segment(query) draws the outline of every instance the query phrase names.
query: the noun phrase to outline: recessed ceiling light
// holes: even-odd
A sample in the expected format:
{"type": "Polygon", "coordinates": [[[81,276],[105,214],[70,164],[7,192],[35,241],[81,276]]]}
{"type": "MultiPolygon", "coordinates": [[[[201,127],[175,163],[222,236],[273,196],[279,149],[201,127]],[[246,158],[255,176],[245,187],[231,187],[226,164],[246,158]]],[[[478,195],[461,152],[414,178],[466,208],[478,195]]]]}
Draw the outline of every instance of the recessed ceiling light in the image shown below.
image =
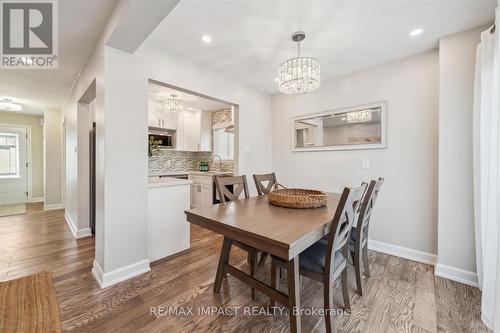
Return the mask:
{"type": "Polygon", "coordinates": [[[409,35],[412,37],[415,37],[423,33],[423,29],[419,28],[412,30],[409,35]]]}
{"type": "Polygon", "coordinates": [[[205,43],[210,43],[212,41],[212,37],[208,35],[203,35],[201,38],[201,40],[205,43]]]}
{"type": "Polygon", "coordinates": [[[15,103],[10,99],[5,98],[1,100],[0,101],[0,109],[8,111],[22,111],[23,108],[21,104],[15,103]]]}
{"type": "Polygon", "coordinates": [[[277,76],[274,80],[275,82],[279,82],[279,78],[277,76]]]}

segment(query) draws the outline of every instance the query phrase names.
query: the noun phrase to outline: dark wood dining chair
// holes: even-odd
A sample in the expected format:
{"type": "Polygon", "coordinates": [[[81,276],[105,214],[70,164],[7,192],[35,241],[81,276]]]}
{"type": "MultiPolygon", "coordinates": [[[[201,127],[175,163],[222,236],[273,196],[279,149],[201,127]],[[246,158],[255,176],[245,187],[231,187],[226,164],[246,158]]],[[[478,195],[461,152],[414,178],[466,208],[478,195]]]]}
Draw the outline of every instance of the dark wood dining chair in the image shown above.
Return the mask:
{"type": "Polygon", "coordinates": [[[265,195],[272,191],[273,187],[277,182],[276,176],[275,173],[271,173],[267,174],[254,174],[253,177],[257,191],[259,196],[261,195],[265,195]]]}
{"type": "MultiPolygon", "coordinates": [[[[231,177],[225,176],[215,176],[215,182],[217,191],[221,204],[226,204],[238,199],[243,194],[245,198],[249,198],[249,192],[246,177],[245,175],[241,176],[235,176],[231,177]],[[228,188],[232,187],[232,191],[228,188]]],[[[239,248],[247,252],[250,269],[250,274],[253,278],[257,272],[258,265],[257,260],[260,251],[255,248],[234,240],[231,240],[230,244],[234,245],[239,248]]],[[[226,276],[222,276],[222,262],[224,249],[222,249],[216,276],[214,287],[215,292],[219,294],[222,280],[226,276]]],[[[253,299],[256,299],[255,289],[251,287],[251,294],[253,299]]],[[[226,250],[228,257],[230,252],[230,248],[226,250]]],[[[224,245],[228,242],[224,241],[224,245]]]]}
{"type": "MultiPolygon", "coordinates": [[[[253,177],[257,192],[259,196],[267,194],[271,192],[273,188],[277,183],[277,179],[275,173],[261,174],[254,174],[253,177]]],[[[264,266],[266,259],[267,261],[268,253],[266,252],[262,252],[261,256],[258,263],[259,268],[264,266]]],[[[280,278],[281,276],[281,269],[280,271],[280,278]]]]}
{"type": "Polygon", "coordinates": [[[221,203],[227,203],[238,199],[243,192],[245,198],[249,198],[249,192],[246,177],[245,175],[241,176],[231,176],[233,177],[225,176],[216,176],[215,181],[216,187],[218,194],[221,203]],[[228,188],[229,186],[233,187],[232,191],[228,188]]]}
{"type": "MultiPolygon", "coordinates": [[[[332,314],[333,298],[332,292],[334,283],[341,277],[342,290],[345,308],[350,310],[350,303],[348,290],[347,271],[347,260],[349,252],[349,242],[352,225],[356,222],[358,208],[366,188],[366,183],[356,188],[345,188],[342,194],[333,218],[329,234],[306,249],[299,256],[299,268],[300,274],[324,284],[324,302],[326,331],[331,333],[334,329],[333,316],[332,314]]],[[[279,281],[277,269],[280,267],[286,269],[287,263],[282,259],[271,255],[271,284],[273,288],[277,288],[279,281]]],[[[271,300],[271,306],[274,306],[275,302],[271,300]]]]}
{"type": "Polygon", "coordinates": [[[359,215],[357,221],[357,225],[354,225],[351,233],[350,242],[350,249],[353,262],[354,263],[357,289],[358,294],[362,296],[363,294],[361,276],[361,261],[363,261],[364,273],[367,277],[370,277],[368,254],[368,235],[370,218],[377,198],[381,188],[384,182],[384,178],[380,178],[377,181],[372,179],[366,191],[359,209],[359,215]]]}

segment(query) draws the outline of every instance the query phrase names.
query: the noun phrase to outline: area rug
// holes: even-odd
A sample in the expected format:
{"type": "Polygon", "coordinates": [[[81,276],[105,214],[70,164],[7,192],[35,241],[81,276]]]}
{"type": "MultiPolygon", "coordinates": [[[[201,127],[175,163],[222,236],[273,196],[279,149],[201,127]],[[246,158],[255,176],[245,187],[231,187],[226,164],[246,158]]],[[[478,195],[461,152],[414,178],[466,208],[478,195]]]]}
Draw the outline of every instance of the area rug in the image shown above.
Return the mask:
{"type": "Polygon", "coordinates": [[[0,217],[13,215],[22,214],[26,213],[26,205],[27,204],[24,203],[20,204],[14,204],[4,205],[0,205],[0,217]]]}
{"type": "Polygon", "coordinates": [[[17,332],[61,332],[59,305],[53,287],[51,272],[41,272],[36,274],[4,282],[0,282],[0,332],[4,333],[17,332]]]}

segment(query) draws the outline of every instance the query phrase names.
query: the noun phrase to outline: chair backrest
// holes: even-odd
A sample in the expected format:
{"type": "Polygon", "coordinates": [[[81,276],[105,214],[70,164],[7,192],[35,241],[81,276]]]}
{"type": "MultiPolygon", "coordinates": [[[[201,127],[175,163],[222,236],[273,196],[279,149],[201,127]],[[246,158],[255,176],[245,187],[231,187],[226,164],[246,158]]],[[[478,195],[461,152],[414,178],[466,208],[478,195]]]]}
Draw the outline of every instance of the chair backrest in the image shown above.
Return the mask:
{"type": "Polygon", "coordinates": [[[373,180],[371,181],[365,194],[362,201],[358,218],[357,222],[356,235],[356,239],[360,240],[359,244],[361,244],[363,239],[361,238],[368,235],[368,229],[371,216],[375,203],[381,188],[384,182],[384,178],[380,178],[377,180],[373,180]]]}
{"type": "Polygon", "coordinates": [[[273,187],[277,182],[276,176],[275,173],[270,173],[268,174],[264,174],[258,175],[254,174],[253,177],[257,191],[259,196],[267,194],[271,192],[273,187]],[[267,185],[263,183],[267,181],[267,185]]]}
{"type": "Polygon", "coordinates": [[[332,221],[330,232],[328,239],[328,247],[325,265],[325,274],[332,274],[333,262],[336,252],[342,250],[345,257],[347,258],[348,246],[348,242],[350,235],[351,228],[356,221],[358,208],[367,186],[364,182],[361,186],[353,188],[345,188],[342,194],[332,221]]]}
{"type": "Polygon", "coordinates": [[[222,176],[216,176],[215,179],[217,190],[220,200],[223,203],[230,202],[236,200],[240,197],[241,193],[244,193],[245,198],[249,198],[249,194],[248,187],[246,177],[245,175],[241,176],[236,176],[232,177],[222,176]],[[233,186],[233,193],[228,188],[228,186],[233,186]]]}

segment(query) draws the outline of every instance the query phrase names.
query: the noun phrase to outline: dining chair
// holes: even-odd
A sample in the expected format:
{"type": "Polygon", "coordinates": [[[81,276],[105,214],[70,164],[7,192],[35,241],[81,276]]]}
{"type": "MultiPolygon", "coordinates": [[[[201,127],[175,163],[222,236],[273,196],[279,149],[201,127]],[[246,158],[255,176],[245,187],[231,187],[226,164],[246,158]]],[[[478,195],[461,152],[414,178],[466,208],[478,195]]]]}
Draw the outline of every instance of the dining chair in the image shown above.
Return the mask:
{"type": "Polygon", "coordinates": [[[241,176],[231,176],[233,177],[225,176],[215,176],[215,182],[219,198],[222,203],[227,203],[238,199],[243,192],[245,198],[249,198],[249,192],[246,177],[245,175],[241,176]],[[231,193],[229,187],[232,186],[233,188],[231,193]]]}
{"type": "MultiPolygon", "coordinates": [[[[215,184],[221,204],[226,204],[238,199],[243,192],[245,198],[249,198],[249,192],[246,177],[247,176],[244,175],[240,176],[235,176],[231,177],[225,176],[215,176],[215,184]],[[232,186],[232,192],[230,189],[232,186]]],[[[258,255],[260,251],[255,248],[234,240],[231,240],[231,244],[247,252],[250,269],[250,274],[253,278],[257,272],[258,263],[257,262],[258,255]]],[[[220,289],[220,285],[222,281],[222,278],[218,278],[221,274],[220,260],[219,262],[219,266],[217,270],[216,279],[214,286],[214,291],[218,292],[220,289]]],[[[256,299],[255,289],[251,287],[251,294],[253,299],[256,299]]],[[[221,258],[223,256],[221,251],[221,258]]],[[[228,252],[230,252],[230,248],[228,252]]]]}
{"type": "MultiPolygon", "coordinates": [[[[333,286],[340,276],[341,280],[345,309],[350,309],[350,303],[348,290],[347,271],[347,261],[349,250],[349,243],[351,228],[356,221],[358,207],[366,189],[366,183],[356,188],[344,188],[332,221],[329,234],[309,247],[299,254],[299,268],[300,274],[324,284],[324,302],[326,331],[331,333],[334,327],[332,312],[333,300],[333,286]]],[[[279,283],[278,272],[279,267],[286,269],[286,262],[282,259],[271,255],[271,286],[276,289],[279,283]]],[[[271,300],[271,307],[275,306],[275,301],[271,300]]]]}
{"type": "Polygon", "coordinates": [[[276,176],[274,172],[273,173],[265,174],[254,174],[253,177],[257,191],[259,196],[261,195],[265,195],[272,191],[273,187],[277,182],[276,176]],[[267,184],[264,183],[267,182],[267,184]]]}
{"type": "MultiPolygon", "coordinates": [[[[277,182],[276,176],[274,172],[273,173],[263,174],[254,174],[253,177],[257,192],[258,196],[265,195],[270,193],[277,182]]],[[[268,256],[268,252],[262,252],[261,256],[258,263],[258,267],[263,267],[268,256]]],[[[282,274],[280,269],[280,278],[282,274]]]]}
{"type": "Polygon", "coordinates": [[[361,276],[361,261],[363,261],[364,273],[368,278],[370,275],[368,257],[368,235],[370,218],[377,198],[381,188],[384,182],[384,178],[380,178],[377,180],[372,180],[369,185],[366,191],[359,209],[359,215],[357,221],[357,225],[354,225],[350,236],[349,245],[352,259],[354,264],[357,288],[358,295],[363,295],[361,276]]]}

